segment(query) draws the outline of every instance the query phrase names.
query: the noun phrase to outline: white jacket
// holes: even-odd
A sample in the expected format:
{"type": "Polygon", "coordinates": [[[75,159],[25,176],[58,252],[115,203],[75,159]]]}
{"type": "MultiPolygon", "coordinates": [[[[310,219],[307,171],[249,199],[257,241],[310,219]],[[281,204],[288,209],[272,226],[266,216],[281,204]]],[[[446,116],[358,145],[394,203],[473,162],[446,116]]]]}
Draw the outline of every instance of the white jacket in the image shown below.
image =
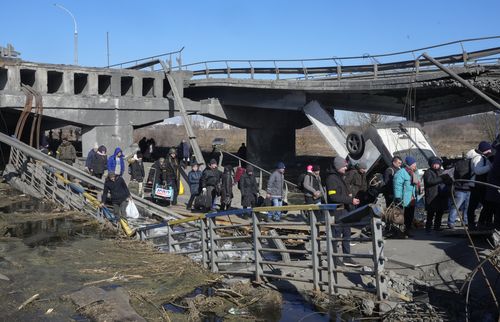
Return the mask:
{"type": "MultiPolygon", "coordinates": [[[[491,164],[487,157],[479,153],[474,149],[473,149],[466,153],[466,158],[471,160],[471,170],[473,175],[471,179],[474,180],[476,179],[476,175],[480,175],[487,174],[491,169],[491,164]]],[[[473,187],[475,183],[471,183],[471,187],[473,187]]]]}

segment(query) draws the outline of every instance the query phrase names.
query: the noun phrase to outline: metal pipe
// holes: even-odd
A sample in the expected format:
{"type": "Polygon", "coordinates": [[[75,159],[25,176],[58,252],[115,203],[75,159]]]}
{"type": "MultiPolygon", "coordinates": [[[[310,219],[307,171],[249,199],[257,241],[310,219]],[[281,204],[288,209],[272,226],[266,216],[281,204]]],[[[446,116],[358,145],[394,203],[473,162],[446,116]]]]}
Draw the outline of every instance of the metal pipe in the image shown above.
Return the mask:
{"type": "Polygon", "coordinates": [[[452,77],[460,83],[491,104],[497,109],[500,110],[500,104],[475,87],[450,69],[442,64],[441,63],[430,56],[425,52],[421,55],[440,69],[452,77]]]}

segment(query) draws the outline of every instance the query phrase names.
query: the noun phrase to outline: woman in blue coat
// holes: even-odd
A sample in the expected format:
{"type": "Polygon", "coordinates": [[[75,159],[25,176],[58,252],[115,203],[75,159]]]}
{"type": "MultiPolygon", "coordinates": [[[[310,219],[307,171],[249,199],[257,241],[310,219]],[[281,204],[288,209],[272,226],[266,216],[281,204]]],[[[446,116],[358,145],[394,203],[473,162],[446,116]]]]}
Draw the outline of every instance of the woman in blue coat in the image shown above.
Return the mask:
{"type": "Polygon", "coordinates": [[[121,148],[117,147],[114,152],[114,154],[109,157],[108,160],[107,165],[108,173],[111,172],[115,173],[116,175],[123,176],[124,171],[125,167],[124,157],[121,148]]]}
{"type": "Polygon", "coordinates": [[[417,172],[416,173],[417,167],[415,158],[408,156],[405,159],[405,167],[396,172],[394,176],[393,182],[395,203],[401,205],[404,209],[405,235],[406,238],[411,237],[410,232],[414,217],[416,200],[420,189],[420,184],[417,172]]]}

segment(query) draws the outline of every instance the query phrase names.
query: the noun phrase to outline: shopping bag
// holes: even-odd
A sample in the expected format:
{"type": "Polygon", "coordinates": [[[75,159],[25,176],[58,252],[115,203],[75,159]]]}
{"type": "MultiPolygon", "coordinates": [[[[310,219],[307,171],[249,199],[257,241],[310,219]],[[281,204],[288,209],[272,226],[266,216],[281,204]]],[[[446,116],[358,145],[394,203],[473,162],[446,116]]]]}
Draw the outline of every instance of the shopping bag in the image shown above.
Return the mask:
{"type": "Polygon", "coordinates": [[[139,218],[139,212],[135,204],[132,200],[130,200],[126,208],[126,214],[128,218],[135,218],[133,219],[139,218]]]}

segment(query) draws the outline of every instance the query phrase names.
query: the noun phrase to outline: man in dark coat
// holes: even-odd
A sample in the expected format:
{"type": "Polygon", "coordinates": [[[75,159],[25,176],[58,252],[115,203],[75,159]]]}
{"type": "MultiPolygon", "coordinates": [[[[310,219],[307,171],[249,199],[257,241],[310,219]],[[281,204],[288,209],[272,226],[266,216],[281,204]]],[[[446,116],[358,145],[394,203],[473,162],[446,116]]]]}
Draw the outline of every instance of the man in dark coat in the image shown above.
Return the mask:
{"type": "MultiPolygon", "coordinates": [[[[326,189],[327,199],[328,203],[339,204],[344,205],[344,210],[333,211],[334,216],[340,218],[355,206],[359,205],[360,200],[351,196],[350,197],[348,188],[344,180],[344,176],[347,169],[347,164],[344,158],[339,157],[335,157],[333,162],[327,170],[326,189]]],[[[335,238],[343,238],[342,245],[342,250],[344,254],[350,254],[350,241],[351,231],[350,227],[342,227],[334,226],[332,230],[333,236],[335,238]]],[[[359,266],[350,256],[343,259],[343,264],[347,266],[359,266]]],[[[336,258],[336,265],[343,265],[339,258],[336,258]]],[[[338,242],[333,242],[334,251],[336,251],[338,242]]]]}
{"type": "Polygon", "coordinates": [[[96,154],[94,155],[90,164],[90,168],[89,169],[92,175],[100,179],[101,179],[104,173],[107,168],[107,150],[105,146],[101,145],[97,150],[96,154]]]}
{"type": "Polygon", "coordinates": [[[192,169],[191,170],[188,174],[188,181],[190,189],[190,198],[187,204],[186,209],[191,211],[193,202],[200,192],[200,182],[202,174],[202,173],[199,169],[200,164],[196,163],[192,165],[192,169]]]}
{"type": "Polygon", "coordinates": [[[423,179],[424,179],[425,197],[425,206],[427,214],[426,227],[426,232],[430,232],[432,227],[437,231],[442,230],[441,225],[442,217],[447,206],[448,198],[448,192],[445,183],[451,183],[451,178],[445,174],[443,176],[442,162],[440,158],[436,157],[431,157],[428,162],[430,168],[425,173],[423,179]]]}
{"type": "Polygon", "coordinates": [[[170,148],[168,158],[166,162],[166,180],[167,186],[171,186],[173,189],[173,196],[171,202],[172,206],[177,204],[177,199],[179,191],[180,173],[179,168],[179,164],[176,155],[176,148],[170,148]]]}
{"type": "Polygon", "coordinates": [[[222,175],[221,198],[221,210],[228,210],[230,209],[233,196],[233,191],[232,191],[234,183],[233,173],[233,169],[231,165],[227,165],[224,167],[224,171],[222,175]]]}
{"type": "MultiPolygon", "coordinates": [[[[500,194],[499,189],[491,187],[487,187],[486,194],[486,202],[490,208],[493,212],[493,227],[487,227],[490,228],[494,228],[500,231],[500,194]]],[[[500,151],[497,145],[495,148],[497,149],[492,166],[487,178],[488,183],[496,186],[500,186],[500,151]]]]}
{"type": "Polygon", "coordinates": [[[346,172],[345,181],[349,189],[351,195],[356,198],[361,199],[361,195],[367,192],[368,185],[366,177],[366,173],[367,167],[364,162],[360,162],[355,165],[352,169],[346,172]]]}
{"type": "Polygon", "coordinates": [[[211,159],[209,163],[209,167],[208,167],[203,171],[201,179],[201,183],[202,193],[206,193],[210,196],[212,201],[211,206],[212,210],[215,210],[215,202],[219,189],[220,191],[221,179],[222,174],[217,168],[217,162],[215,159],[211,159]]]}
{"type": "Polygon", "coordinates": [[[395,156],[392,158],[392,162],[391,166],[386,169],[384,173],[384,188],[383,193],[387,207],[393,203],[394,199],[394,193],[393,182],[394,176],[401,168],[402,164],[402,160],[399,156],[395,156]]]}
{"type": "Polygon", "coordinates": [[[153,185],[153,189],[155,188],[154,185],[158,184],[164,186],[166,186],[166,167],[167,167],[166,163],[165,158],[161,157],[157,161],[156,160],[152,166],[148,175],[148,183],[153,185]]]}
{"type": "Polygon", "coordinates": [[[258,185],[256,179],[254,175],[254,171],[253,166],[247,164],[246,171],[242,175],[238,183],[238,186],[241,192],[241,203],[243,208],[255,207],[257,203],[258,193],[259,195],[258,185]]]}
{"type": "Polygon", "coordinates": [[[108,191],[110,194],[115,216],[119,218],[126,217],[126,208],[128,204],[128,201],[131,196],[127,186],[124,180],[121,176],[116,175],[114,172],[110,172],[105,182],[102,196],[101,205],[102,207],[105,203],[108,195],[108,191]]]}

